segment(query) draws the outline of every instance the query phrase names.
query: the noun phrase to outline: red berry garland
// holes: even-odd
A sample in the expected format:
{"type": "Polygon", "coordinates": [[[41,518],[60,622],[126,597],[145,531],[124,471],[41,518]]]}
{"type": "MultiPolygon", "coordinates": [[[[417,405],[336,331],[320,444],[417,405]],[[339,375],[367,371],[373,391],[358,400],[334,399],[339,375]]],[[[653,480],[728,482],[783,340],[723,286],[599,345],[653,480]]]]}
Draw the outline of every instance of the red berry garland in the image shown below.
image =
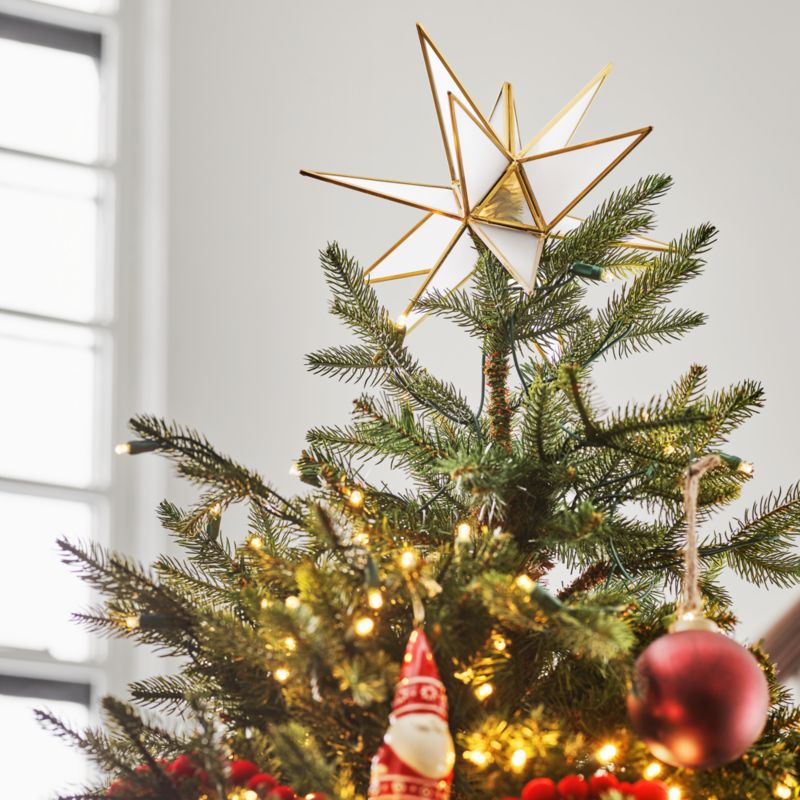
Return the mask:
{"type": "MultiPolygon", "coordinates": [[[[261,771],[258,765],[249,760],[239,759],[229,763],[225,771],[226,778],[230,789],[246,789],[256,792],[260,798],[267,800],[299,800],[294,788],[284,785],[280,785],[272,775],[261,771]]],[[[208,776],[205,770],[199,768],[190,755],[183,754],[171,761],[162,760],[158,762],[168,777],[176,784],[188,781],[195,781],[199,789],[210,797],[217,798],[217,794],[208,784],[208,776]]],[[[112,782],[106,791],[107,797],[135,797],[144,800],[157,800],[161,796],[152,794],[152,779],[150,767],[146,765],[140,765],[133,771],[144,779],[150,776],[149,783],[140,784],[134,779],[118,779],[112,782]]],[[[305,796],[310,800],[327,800],[326,794],[313,792],[305,796]]]]}
{"type": "MultiPolygon", "coordinates": [[[[613,791],[633,800],[668,800],[667,787],[660,781],[639,780],[635,783],[620,782],[612,773],[601,773],[591,776],[587,782],[582,775],[573,774],[565,776],[556,784],[551,778],[536,778],[528,782],[523,788],[520,795],[521,800],[591,800],[605,800],[613,791]]],[[[504,798],[501,800],[516,800],[513,798],[504,798]]]]}

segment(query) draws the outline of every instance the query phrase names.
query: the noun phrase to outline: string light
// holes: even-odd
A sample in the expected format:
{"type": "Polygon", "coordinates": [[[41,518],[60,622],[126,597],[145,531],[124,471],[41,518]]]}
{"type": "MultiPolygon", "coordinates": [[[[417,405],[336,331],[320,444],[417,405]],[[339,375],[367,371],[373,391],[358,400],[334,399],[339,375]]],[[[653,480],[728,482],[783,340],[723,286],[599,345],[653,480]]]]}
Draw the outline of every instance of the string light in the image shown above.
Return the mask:
{"type": "Polygon", "coordinates": [[[299,466],[297,462],[292,462],[289,469],[289,476],[300,477],[301,473],[299,466]]]}
{"type": "Polygon", "coordinates": [[[792,788],[785,783],[780,782],[775,785],[774,791],[774,796],[783,800],[788,800],[792,797],[793,793],[792,788]]]}
{"type": "Polygon", "coordinates": [[[215,517],[220,517],[222,509],[221,503],[217,502],[209,510],[209,514],[215,517]]]}
{"type": "Polygon", "coordinates": [[[406,329],[407,320],[407,316],[405,313],[401,313],[398,317],[396,321],[396,327],[402,330],[406,329]]]}
{"type": "Polygon", "coordinates": [[[359,508],[363,505],[364,501],[364,494],[362,490],[358,488],[354,488],[350,493],[348,499],[349,504],[354,508],[359,508]]]}
{"type": "Polygon", "coordinates": [[[369,545],[370,541],[369,534],[363,531],[354,535],[353,539],[354,543],[360,546],[365,547],[369,545]]]}
{"type": "Polygon", "coordinates": [[[260,604],[261,609],[267,609],[269,606],[269,599],[265,597],[261,599],[260,604]]]}
{"type": "Polygon", "coordinates": [[[461,544],[469,542],[472,532],[472,525],[467,521],[465,520],[458,523],[455,530],[456,534],[456,541],[461,544]]]}
{"type": "Polygon", "coordinates": [[[263,541],[260,537],[256,535],[252,535],[249,539],[248,543],[251,548],[255,550],[260,550],[263,546],[263,541]]]}
{"type": "Polygon", "coordinates": [[[504,652],[507,648],[508,642],[502,635],[498,634],[494,634],[492,638],[492,645],[495,650],[499,652],[504,652]]]}
{"type": "Polygon", "coordinates": [[[474,691],[475,696],[480,700],[484,700],[491,696],[494,692],[494,688],[492,684],[487,682],[482,684],[477,687],[474,691]]]}
{"type": "Polygon", "coordinates": [[[296,610],[300,607],[301,603],[300,599],[296,596],[293,595],[286,598],[285,603],[286,607],[290,610],[296,610]]]}
{"type": "Polygon", "coordinates": [[[618,752],[618,748],[612,743],[605,743],[596,754],[597,760],[604,765],[613,761],[618,752]]]}
{"type": "Polygon", "coordinates": [[[354,622],[354,629],[356,634],[361,637],[365,637],[370,635],[374,631],[375,623],[371,617],[361,617],[354,622]]]}
{"type": "Polygon", "coordinates": [[[160,447],[159,443],[145,440],[133,440],[115,445],[114,450],[115,454],[120,455],[135,455],[155,451],[160,447]]]}
{"type": "Polygon", "coordinates": [[[409,571],[414,569],[418,563],[418,557],[415,551],[410,549],[405,549],[400,556],[400,564],[403,569],[409,571]]]}
{"type": "Polygon", "coordinates": [[[141,619],[139,615],[132,615],[125,618],[125,624],[128,629],[138,629],[141,623],[141,619]]]}
{"type": "Polygon", "coordinates": [[[752,477],[754,473],[754,465],[750,462],[742,461],[737,468],[737,471],[745,476],[752,477]]]}
{"type": "Polygon", "coordinates": [[[651,780],[655,779],[662,772],[663,768],[661,764],[657,762],[651,762],[645,769],[643,774],[646,779],[651,780]]]}
{"type": "Polygon", "coordinates": [[[382,607],[384,602],[382,593],[379,588],[373,587],[368,590],[367,595],[368,606],[376,611],[382,607]]]}
{"type": "Polygon", "coordinates": [[[258,793],[253,790],[248,789],[243,792],[242,796],[242,800],[258,800],[258,793]]]}
{"type": "Polygon", "coordinates": [[[292,651],[296,650],[297,644],[296,639],[292,636],[287,636],[283,641],[284,646],[287,650],[292,651]]]}
{"type": "Polygon", "coordinates": [[[131,448],[130,443],[126,442],[124,443],[119,443],[115,445],[114,449],[115,455],[126,455],[131,453],[131,448]]]}
{"type": "Polygon", "coordinates": [[[289,669],[285,667],[278,667],[274,672],[274,678],[280,683],[284,683],[287,681],[291,674],[289,669]]]}
{"type": "Polygon", "coordinates": [[[668,800],[681,800],[682,794],[680,788],[676,787],[672,787],[668,789],[668,800]]]}
{"type": "Polygon", "coordinates": [[[485,766],[489,760],[488,756],[485,752],[477,750],[464,750],[463,755],[464,759],[469,761],[479,767],[485,766]]]}
{"type": "Polygon", "coordinates": [[[518,587],[524,591],[528,593],[532,592],[535,587],[535,582],[526,574],[522,574],[517,577],[515,582],[518,587]]]}
{"type": "Polygon", "coordinates": [[[523,769],[528,759],[528,753],[523,749],[518,749],[513,752],[510,760],[512,768],[519,771],[523,769]]]}

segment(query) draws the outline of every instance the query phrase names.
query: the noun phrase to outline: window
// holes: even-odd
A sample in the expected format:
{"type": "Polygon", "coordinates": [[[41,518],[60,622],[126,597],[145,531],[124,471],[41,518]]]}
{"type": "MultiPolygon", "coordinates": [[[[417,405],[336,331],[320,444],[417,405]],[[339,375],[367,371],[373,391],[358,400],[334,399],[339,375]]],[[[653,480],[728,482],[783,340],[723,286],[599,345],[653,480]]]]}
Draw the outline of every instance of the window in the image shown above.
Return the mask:
{"type": "Polygon", "coordinates": [[[0,563],[0,751],[11,768],[4,776],[4,795],[36,799],[50,797],[56,789],[88,780],[88,768],[82,757],[39,728],[30,710],[44,705],[81,728],[89,722],[105,675],[109,649],[70,621],[70,612],[90,605],[90,591],[61,564],[54,540],[63,535],[73,540],[106,540],[111,493],[112,361],[117,333],[113,303],[114,201],[116,175],[113,109],[115,64],[106,50],[117,23],[110,0],[61,0],[52,3],[20,0],[0,7],[0,237],[0,364],[4,380],[0,400],[0,507],[5,554],[0,563]]]}

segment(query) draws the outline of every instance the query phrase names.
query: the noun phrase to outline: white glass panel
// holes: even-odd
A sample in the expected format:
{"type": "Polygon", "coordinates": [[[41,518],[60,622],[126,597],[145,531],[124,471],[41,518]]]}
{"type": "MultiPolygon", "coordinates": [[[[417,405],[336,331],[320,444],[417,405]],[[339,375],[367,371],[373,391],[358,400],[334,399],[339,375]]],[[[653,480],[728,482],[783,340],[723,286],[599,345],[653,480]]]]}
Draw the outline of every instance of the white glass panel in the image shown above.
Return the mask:
{"type": "Polygon", "coordinates": [[[508,158],[498,147],[483,128],[477,124],[474,120],[455,99],[451,97],[451,108],[454,119],[460,159],[459,164],[463,171],[460,177],[465,187],[469,208],[475,208],[484,200],[489,192],[502,177],[510,162],[508,158]]]}
{"type": "Polygon", "coordinates": [[[33,714],[34,708],[46,708],[79,730],[85,728],[89,722],[88,709],[80,703],[0,695],[0,750],[4,767],[2,779],[4,799],[51,800],[60,790],[86,782],[89,776],[87,763],[80,752],[67,746],[65,742],[40,726],[33,714]]]}
{"type": "Polygon", "coordinates": [[[97,177],[89,170],[0,154],[0,218],[2,225],[0,245],[0,305],[5,308],[88,321],[94,316],[96,295],[97,177]]]}
{"type": "MultiPolygon", "coordinates": [[[[432,278],[422,296],[434,292],[446,293],[457,289],[465,283],[475,269],[476,262],[478,257],[469,235],[462,234],[432,278]]],[[[425,315],[412,309],[406,316],[406,327],[410,329],[421,321],[425,315]]]]}
{"type": "Polygon", "coordinates": [[[0,107],[3,111],[0,127],[0,144],[13,148],[87,161],[97,157],[99,120],[99,75],[96,61],[86,55],[4,39],[0,39],[0,95],[0,107]]]}
{"type": "Polygon", "coordinates": [[[0,315],[0,364],[3,370],[4,388],[0,396],[0,474],[11,477],[83,486],[92,483],[92,458],[94,451],[96,365],[94,336],[90,331],[72,326],[37,322],[0,315]]]}
{"type": "Polygon", "coordinates": [[[569,143],[603,82],[610,71],[611,64],[603,70],[568,104],[560,111],[525,149],[524,155],[535,155],[566,147],[569,143]]]}
{"type": "Polygon", "coordinates": [[[481,218],[501,222],[517,222],[535,227],[535,222],[530,209],[518,175],[515,168],[503,181],[486,199],[474,213],[481,218]]]}
{"type": "Polygon", "coordinates": [[[499,94],[488,120],[498,138],[512,153],[516,151],[521,141],[516,106],[512,101],[512,105],[510,118],[511,124],[509,131],[509,120],[508,105],[510,97],[510,86],[504,85],[499,94]]]}
{"type": "Polygon", "coordinates": [[[342,186],[374,194],[382,197],[426,210],[430,210],[453,214],[461,214],[455,192],[449,187],[387,181],[385,180],[328,173],[306,172],[308,176],[313,177],[342,186]]]}
{"type": "Polygon", "coordinates": [[[430,71],[431,87],[437,112],[450,157],[450,161],[453,171],[457,170],[457,163],[450,111],[449,95],[455,97],[466,107],[476,111],[449,71],[447,67],[430,43],[423,35],[421,42],[430,71]]]}
{"type": "Polygon", "coordinates": [[[86,609],[90,599],[89,587],[61,562],[55,539],[65,536],[72,540],[87,540],[92,535],[92,510],[89,505],[79,502],[0,492],[0,516],[3,526],[6,555],[0,562],[0,608],[5,609],[0,619],[0,645],[46,652],[58,659],[77,661],[90,658],[90,636],[70,618],[70,613],[86,609]],[[47,589],[43,591],[34,590],[28,570],[19,568],[23,564],[36,564],[36,585],[47,589]],[[9,610],[19,608],[20,598],[24,598],[24,613],[14,613],[9,610]]]}
{"type": "Polygon", "coordinates": [[[642,132],[633,132],[610,140],[584,146],[579,145],[552,155],[545,155],[523,163],[534,197],[548,225],[560,214],[567,211],[578,202],[579,194],[599,181],[604,172],[613,166],[622,157],[626,150],[643,137],[642,132]]]}
{"type": "Polygon", "coordinates": [[[118,0],[38,0],[51,5],[55,5],[69,8],[92,13],[114,13],[118,8],[118,0]]]}
{"type": "Polygon", "coordinates": [[[512,275],[527,291],[531,291],[534,286],[544,239],[530,232],[472,222],[472,228],[512,275]]]}
{"type": "Polygon", "coordinates": [[[431,214],[406,234],[404,238],[376,262],[368,272],[368,280],[373,281],[425,270],[431,270],[462,223],[451,218],[436,214],[431,214]]]}

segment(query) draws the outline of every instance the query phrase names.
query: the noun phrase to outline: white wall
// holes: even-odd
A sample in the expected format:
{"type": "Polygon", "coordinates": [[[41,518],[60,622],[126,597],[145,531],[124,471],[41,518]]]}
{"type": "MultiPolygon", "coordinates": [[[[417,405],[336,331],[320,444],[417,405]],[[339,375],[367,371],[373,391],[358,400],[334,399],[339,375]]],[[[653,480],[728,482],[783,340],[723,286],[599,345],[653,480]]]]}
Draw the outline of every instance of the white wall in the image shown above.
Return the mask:
{"type": "MultiPolygon", "coordinates": [[[[531,135],[607,61],[617,64],[581,131],[586,138],[653,124],[656,131],[592,198],[650,172],[669,171],[678,183],[661,210],[660,237],[669,238],[691,224],[711,219],[721,230],[707,274],[682,293],[681,303],[709,312],[711,324],[682,343],[598,370],[599,386],[610,405],[661,390],[692,361],[711,365],[713,387],[750,375],[765,383],[769,403],[764,413],[737,435],[730,449],[754,461],[758,471],[746,491],[746,501],[799,477],[795,306],[800,279],[796,242],[800,169],[796,156],[799,5],[790,0],[758,4],[738,0],[656,3],[629,0],[489,3],[464,0],[429,2],[214,0],[173,0],[171,74],[170,274],[168,411],[176,419],[199,428],[220,446],[290,490],[289,466],[311,425],[342,420],[355,389],[306,374],[303,353],[348,337],[325,313],[327,298],[315,253],[335,238],[366,264],[417,218],[399,207],[299,177],[299,167],[444,183],[446,167],[414,27],[417,18],[424,23],[478,102],[487,107],[504,79],[515,83],[524,138],[531,135]]],[[[412,336],[426,360],[475,392],[479,381],[478,358],[447,325],[433,321],[412,336]]],[[[796,595],[736,587],[744,634],[755,637],[796,595]]]]}

